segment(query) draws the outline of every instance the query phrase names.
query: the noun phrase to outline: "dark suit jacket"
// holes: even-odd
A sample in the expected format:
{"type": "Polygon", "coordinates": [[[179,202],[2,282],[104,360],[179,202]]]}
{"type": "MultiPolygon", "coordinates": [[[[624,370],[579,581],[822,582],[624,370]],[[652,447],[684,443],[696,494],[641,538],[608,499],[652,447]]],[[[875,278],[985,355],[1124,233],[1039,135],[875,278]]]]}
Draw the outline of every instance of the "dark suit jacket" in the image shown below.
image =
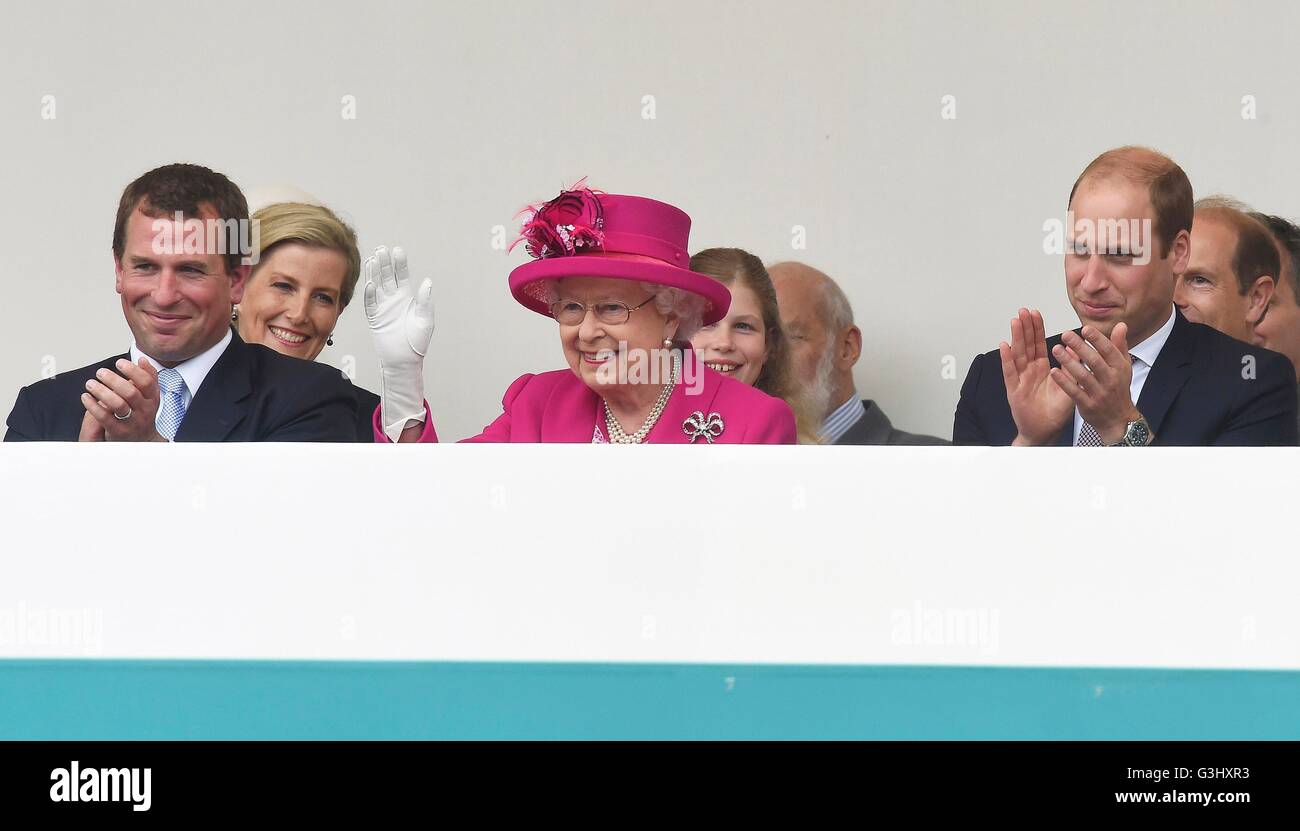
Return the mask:
{"type": "Polygon", "coordinates": [[[362,388],[353,385],[352,389],[355,400],[355,427],[356,433],[355,442],[374,443],[374,432],[373,415],[375,410],[380,406],[381,400],[379,396],[362,388]]]}
{"type": "MultiPolygon", "coordinates": [[[[1272,446],[1297,444],[1297,401],[1295,375],[1290,361],[1283,355],[1233,339],[1208,326],[1189,322],[1176,309],[1173,330],[1150,370],[1136,406],[1153,428],[1156,445],[1200,446],[1219,445],[1272,446]],[[1253,364],[1253,377],[1244,377],[1253,364]]],[[[1007,399],[998,351],[977,356],[963,385],[955,414],[953,443],[960,445],[1009,445],[1017,435],[1007,399]]],[[[1073,445],[1073,416],[1056,440],[1056,445],[1073,445]]],[[[1051,366],[1059,366],[1049,352],[1060,339],[1058,334],[1047,341],[1051,366]]]]}
{"type": "Polygon", "coordinates": [[[926,435],[909,433],[894,428],[886,415],[872,400],[863,400],[864,415],[834,444],[839,445],[946,445],[951,443],[943,439],[926,435]]]}
{"type": "MultiPolygon", "coordinates": [[[[262,345],[245,344],[236,334],[206,377],[188,409],[175,441],[228,442],[271,441],[356,442],[357,397],[353,386],[333,367],[284,356],[262,345]]],[[[79,399],[86,383],[101,366],[111,368],[117,360],[130,355],[119,355],[80,369],[66,372],[23,388],[9,416],[5,441],[77,441],[85,411],[79,399]]]]}

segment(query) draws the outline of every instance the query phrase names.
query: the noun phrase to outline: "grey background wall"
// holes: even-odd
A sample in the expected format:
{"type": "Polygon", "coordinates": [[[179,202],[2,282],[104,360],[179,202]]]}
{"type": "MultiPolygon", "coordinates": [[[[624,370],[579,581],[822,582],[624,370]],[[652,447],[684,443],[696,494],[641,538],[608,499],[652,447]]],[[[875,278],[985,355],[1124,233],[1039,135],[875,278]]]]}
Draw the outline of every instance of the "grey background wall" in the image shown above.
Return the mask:
{"type": "MultiPolygon", "coordinates": [[[[526,256],[493,247],[495,225],[514,235],[514,212],[583,176],[603,190],[652,196],[679,205],[693,216],[692,249],[736,244],[771,260],[804,259],[838,278],[850,296],[866,340],[858,391],[879,401],[900,427],[948,436],[961,380],[973,354],[996,347],[1018,305],[1040,307],[1054,331],[1076,322],[1065,298],[1060,258],[1043,253],[1043,222],[1063,215],[1070,184],[1088,160],[1107,147],[1138,142],[1165,150],[1186,168],[1199,195],[1225,191],[1270,212],[1300,216],[1292,152],[1300,131],[1300,62],[1295,61],[1300,8],[1288,3],[734,2],[559,2],[517,3],[46,3],[5,6],[0,42],[3,167],[0,236],[4,251],[0,383],[4,411],[23,384],[125,350],[130,341],[113,287],[110,239],[116,200],[129,180],[160,163],[191,160],[219,169],[247,188],[288,183],[312,192],[354,222],[364,251],[394,241],[407,248],[415,273],[437,280],[437,329],[426,372],[431,403],[444,438],[471,435],[498,413],[500,395],[518,374],[563,366],[552,323],[515,305],[506,288],[507,271],[526,256]],[[56,118],[42,118],[44,96],[53,96],[56,118]],[[343,118],[344,96],[354,96],[356,118],[343,118]],[[956,118],[943,118],[944,96],[954,96],[956,118]],[[1243,96],[1253,96],[1255,118],[1243,118],[1243,96]],[[806,232],[806,248],[794,249],[795,225],[806,232]]],[[[376,370],[359,302],[346,312],[326,360],[355,369],[357,382],[376,389],[376,370]]]]}

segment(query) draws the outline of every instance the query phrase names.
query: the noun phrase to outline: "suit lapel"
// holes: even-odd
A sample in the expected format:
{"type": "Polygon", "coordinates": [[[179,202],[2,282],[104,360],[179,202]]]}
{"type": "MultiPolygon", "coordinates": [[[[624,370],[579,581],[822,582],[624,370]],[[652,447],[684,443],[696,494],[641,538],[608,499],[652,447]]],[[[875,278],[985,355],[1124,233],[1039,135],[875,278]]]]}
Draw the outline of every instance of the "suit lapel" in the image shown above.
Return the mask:
{"type": "Polygon", "coordinates": [[[874,406],[874,402],[867,400],[859,402],[864,410],[863,416],[835,443],[843,445],[888,445],[892,430],[892,425],[879,407],[874,406]]]}
{"type": "MultiPolygon", "coordinates": [[[[1173,329],[1150,370],[1136,405],[1157,435],[1172,403],[1190,376],[1195,347],[1190,325],[1176,309],[1173,329]]],[[[1058,435],[1056,445],[1061,446],[1072,446],[1074,419],[1072,415],[1068,426],[1058,435]]],[[[1048,340],[1049,362],[1052,367],[1058,367],[1059,363],[1051,353],[1052,348],[1062,339],[1058,336],[1048,340]]],[[[1081,334],[1081,326],[1075,332],[1081,334]]]]}
{"type": "Polygon", "coordinates": [[[1159,437],[1163,422],[1173,402],[1191,375],[1195,346],[1191,326],[1176,309],[1173,329],[1150,370],[1136,406],[1150,424],[1153,432],[1159,437]]]}
{"type": "Polygon", "coordinates": [[[235,334],[224,352],[214,365],[191,402],[176,437],[176,441],[223,442],[243,420],[247,413],[252,392],[252,367],[249,347],[235,334]]]}

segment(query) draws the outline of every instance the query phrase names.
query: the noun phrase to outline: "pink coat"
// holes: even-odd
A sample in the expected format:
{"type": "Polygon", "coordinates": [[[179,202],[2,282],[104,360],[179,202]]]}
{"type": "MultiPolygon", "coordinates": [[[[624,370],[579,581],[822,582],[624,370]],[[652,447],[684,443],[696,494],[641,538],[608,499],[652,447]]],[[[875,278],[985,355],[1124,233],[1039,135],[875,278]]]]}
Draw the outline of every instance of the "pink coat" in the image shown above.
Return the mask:
{"type": "MultiPolygon", "coordinates": [[[[695,381],[693,387],[681,383],[674,389],[658,422],[648,435],[645,443],[687,443],[706,444],[709,438],[720,444],[796,444],[796,426],[792,410],[785,402],[694,362],[684,377],[695,381]]],[[[503,412],[477,436],[462,440],[466,442],[520,443],[591,443],[597,426],[605,434],[603,403],[599,396],[569,369],[524,375],[512,383],[502,398],[503,412]]],[[[438,442],[432,419],[426,410],[426,427],[420,442],[438,442]]],[[[376,442],[386,442],[378,407],[374,416],[376,442]]],[[[684,350],[685,361],[698,362],[698,358],[689,350],[684,350]]]]}

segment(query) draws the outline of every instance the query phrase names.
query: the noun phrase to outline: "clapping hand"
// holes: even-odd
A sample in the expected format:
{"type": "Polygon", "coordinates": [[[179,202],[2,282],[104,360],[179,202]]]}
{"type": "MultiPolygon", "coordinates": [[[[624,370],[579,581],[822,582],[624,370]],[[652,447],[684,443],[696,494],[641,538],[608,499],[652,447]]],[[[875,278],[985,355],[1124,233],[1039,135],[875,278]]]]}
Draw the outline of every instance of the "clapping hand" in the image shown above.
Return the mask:
{"type": "Polygon", "coordinates": [[[1022,308],[1011,322],[1011,343],[1000,342],[999,351],[1008,401],[1018,433],[1014,445],[1046,445],[1052,443],[1069,421],[1074,409],[1074,401],[1054,378],[1054,371],[1049,362],[1043,320],[1040,313],[1022,308]]]}
{"type": "Polygon", "coordinates": [[[1116,444],[1124,438],[1128,423],[1142,418],[1131,399],[1132,361],[1127,344],[1127,324],[1122,322],[1115,326],[1109,339],[1093,326],[1084,326],[1079,334],[1069,330],[1062,335],[1062,344],[1055,346],[1053,353],[1061,366],[1052,370],[1052,379],[1079,410],[1082,417],[1095,428],[1104,444],[1116,444]]]}
{"type": "Polygon", "coordinates": [[[118,373],[104,367],[98,370],[95,378],[86,382],[86,392],[81,395],[81,401],[86,410],[78,441],[166,441],[155,428],[155,419],[160,403],[157,372],[148,359],[142,357],[138,366],[125,359],[119,359],[115,365],[118,373]]]}

